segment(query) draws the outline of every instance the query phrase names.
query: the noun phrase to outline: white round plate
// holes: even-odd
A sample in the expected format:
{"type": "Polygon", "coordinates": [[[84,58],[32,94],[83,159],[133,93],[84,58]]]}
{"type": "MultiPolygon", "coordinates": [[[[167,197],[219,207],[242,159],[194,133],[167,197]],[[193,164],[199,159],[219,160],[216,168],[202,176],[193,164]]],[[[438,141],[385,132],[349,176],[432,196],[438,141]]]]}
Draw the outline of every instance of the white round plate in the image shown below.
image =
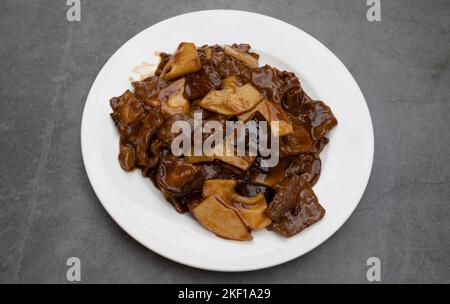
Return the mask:
{"type": "Polygon", "coordinates": [[[81,129],[81,142],[84,162],[89,179],[101,203],[114,220],[128,233],[139,242],[153,251],[169,259],[197,268],[220,271],[244,271],[260,269],[280,264],[301,256],[322,243],[341,227],[356,207],[363,194],[370,175],[373,158],[374,140],[370,114],[364,98],[355,80],[340,60],[316,39],[299,29],[282,21],[266,16],[248,12],[227,10],[211,10],[185,14],[168,19],[146,29],[125,43],[108,61],[98,75],[89,93],[84,110],[81,129]],[[338,126],[329,134],[330,142],[322,153],[322,174],[314,190],[326,211],[325,218],[294,237],[284,239],[273,232],[262,230],[253,233],[254,239],[248,242],[231,241],[220,238],[205,229],[188,214],[181,215],[165,200],[149,179],[143,178],[139,169],[132,173],[126,173],[120,168],[118,160],[119,137],[110,115],[109,98],[118,96],[131,87],[129,81],[133,68],[144,62],[156,65],[159,60],[154,51],[173,52],[181,41],[193,42],[198,46],[205,44],[249,43],[254,51],[260,54],[260,65],[267,64],[296,73],[311,98],[324,100],[331,108],[338,120],[338,126]]]}

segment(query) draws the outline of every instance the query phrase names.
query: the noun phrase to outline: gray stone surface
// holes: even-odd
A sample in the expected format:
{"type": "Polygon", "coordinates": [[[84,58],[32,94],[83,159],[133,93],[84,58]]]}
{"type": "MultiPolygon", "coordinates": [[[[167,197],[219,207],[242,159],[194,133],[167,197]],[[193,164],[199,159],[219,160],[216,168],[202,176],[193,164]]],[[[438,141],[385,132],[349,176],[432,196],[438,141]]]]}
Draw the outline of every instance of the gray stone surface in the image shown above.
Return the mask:
{"type": "Polygon", "coordinates": [[[450,117],[450,1],[382,1],[382,21],[373,23],[366,21],[366,0],[242,1],[235,0],[171,1],[130,1],[82,0],[82,21],[71,23],[66,20],[66,0],[38,1],[0,0],[0,203],[0,282],[66,282],[66,258],[76,256],[82,260],[82,282],[136,282],[159,283],[186,282],[259,283],[366,282],[366,259],[372,255],[382,259],[382,282],[450,282],[450,117]],[[329,240],[305,256],[280,266],[260,271],[241,273],[220,273],[197,270],[172,262],[149,251],[123,232],[106,213],[94,194],[84,170],[80,147],[80,126],[83,107],[92,82],[104,63],[129,38],[158,21],[186,12],[214,8],[247,10],[269,15],[293,24],[313,35],[331,49],[351,71],[362,89],[370,108],[375,132],[375,159],[371,178],[363,199],[347,223],[329,240]]]}

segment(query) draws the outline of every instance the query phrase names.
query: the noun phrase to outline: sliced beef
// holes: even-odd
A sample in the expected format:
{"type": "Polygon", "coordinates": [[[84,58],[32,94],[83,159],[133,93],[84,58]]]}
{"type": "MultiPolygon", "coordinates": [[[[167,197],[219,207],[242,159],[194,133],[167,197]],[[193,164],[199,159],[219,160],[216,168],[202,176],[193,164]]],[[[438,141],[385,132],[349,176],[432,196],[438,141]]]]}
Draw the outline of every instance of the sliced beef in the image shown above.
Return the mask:
{"type": "Polygon", "coordinates": [[[319,155],[327,144],[328,144],[329,140],[327,137],[322,137],[316,142],[315,146],[317,155],[318,153],[319,155]]]}
{"type": "Polygon", "coordinates": [[[135,91],[134,93],[135,97],[141,100],[149,105],[154,105],[150,102],[157,96],[155,95],[163,88],[167,87],[169,84],[168,82],[156,76],[153,76],[141,81],[132,82],[132,85],[135,91]]]}
{"type": "MultiPolygon", "coordinates": [[[[306,125],[311,134],[313,140],[318,141],[325,136],[327,132],[328,132],[337,125],[337,121],[331,110],[323,101],[317,100],[312,100],[300,87],[299,89],[291,90],[283,101],[283,107],[287,112],[301,121],[306,125]]],[[[318,147],[321,149],[328,142],[321,142],[318,147]]]]}
{"type": "Polygon", "coordinates": [[[300,88],[300,83],[297,77],[292,73],[284,71],[279,71],[279,70],[268,65],[263,66],[252,70],[251,74],[250,83],[256,87],[264,96],[268,100],[276,103],[280,103],[287,93],[292,90],[296,88],[300,88]]]}
{"type": "Polygon", "coordinates": [[[159,107],[154,107],[149,111],[144,120],[136,141],[136,159],[138,164],[144,167],[148,165],[149,161],[149,156],[148,151],[151,140],[156,131],[163,125],[164,121],[163,116],[159,107]]]}
{"type": "Polygon", "coordinates": [[[302,112],[302,107],[303,101],[305,97],[305,94],[302,88],[296,88],[289,91],[286,96],[282,103],[284,110],[288,113],[296,117],[300,116],[302,112]]]}
{"type": "Polygon", "coordinates": [[[337,125],[337,121],[334,115],[331,110],[324,102],[319,100],[315,101],[311,100],[312,101],[305,102],[303,107],[304,115],[308,118],[311,125],[311,133],[314,140],[318,140],[324,136],[333,128],[337,125]]]}
{"type": "Polygon", "coordinates": [[[277,192],[273,200],[268,206],[267,213],[273,222],[269,227],[269,229],[287,237],[293,236],[321,219],[324,215],[325,211],[319,203],[317,198],[308,182],[302,177],[297,174],[285,179],[285,180],[276,187],[277,192]]]}
{"type": "Polygon", "coordinates": [[[158,138],[160,141],[163,147],[168,148],[170,149],[172,141],[177,137],[179,133],[175,133],[171,131],[172,129],[173,124],[177,121],[183,121],[187,122],[191,126],[191,130],[193,129],[193,125],[194,123],[193,118],[187,115],[183,114],[175,114],[162,125],[158,132],[158,138]]]}
{"type": "Polygon", "coordinates": [[[234,43],[233,45],[232,43],[232,47],[240,52],[244,53],[248,53],[249,54],[253,57],[257,59],[259,59],[259,55],[257,53],[251,52],[250,53],[251,46],[248,44],[241,43],[241,44],[234,43]]]}
{"type": "Polygon", "coordinates": [[[213,50],[213,56],[212,61],[215,69],[222,79],[224,79],[230,76],[236,75],[241,77],[244,79],[250,79],[251,77],[252,69],[243,63],[231,57],[224,54],[222,50],[213,50]]]}
{"type": "Polygon", "coordinates": [[[288,155],[294,155],[314,151],[315,149],[314,143],[310,132],[310,128],[309,123],[302,120],[292,115],[289,115],[289,119],[293,127],[293,133],[290,134],[282,138],[285,144],[285,150],[284,152],[288,155]]]}
{"type": "Polygon", "coordinates": [[[285,173],[286,176],[301,175],[312,187],[316,183],[320,176],[321,166],[321,161],[319,156],[315,153],[309,153],[307,154],[303,154],[290,161],[289,166],[286,168],[285,173]]]}
{"type": "Polygon", "coordinates": [[[118,129],[121,139],[123,143],[134,143],[136,139],[137,135],[142,124],[142,121],[146,114],[146,112],[141,101],[134,97],[133,93],[126,91],[122,96],[113,98],[110,100],[110,104],[114,112],[110,114],[118,129]]]}
{"type": "Polygon", "coordinates": [[[279,221],[287,211],[296,206],[299,202],[300,189],[297,187],[304,181],[299,175],[295,175],[285,179],[276,186],[276,194],[274,198],[268,207],[266,212],[270,218],[274,221],[279,221]]]}
{"type": "Polygon", "coordinates": [[[220,89],[222,82],[221,78],[214,68],[211,60],[207,60],[202,64],[202,68],[197,72],[191,73],[186,76],[186,81],[184,94],[188,99],[193,101],[199,99],[203,98],[210,90],[215,89],[220,89]]]}
{"type": "Polygon", "coordinates": [[[280,222],[273,222],[268,228],[286,237],[290,237],[299,233],[308,227],[312,225],[322,219],[325,214],[325,209],[317,202],[317,198],[316,198],[310,202],[312,203],[298,205],[294,208],[285,213],[283,217],[280,222]]]}

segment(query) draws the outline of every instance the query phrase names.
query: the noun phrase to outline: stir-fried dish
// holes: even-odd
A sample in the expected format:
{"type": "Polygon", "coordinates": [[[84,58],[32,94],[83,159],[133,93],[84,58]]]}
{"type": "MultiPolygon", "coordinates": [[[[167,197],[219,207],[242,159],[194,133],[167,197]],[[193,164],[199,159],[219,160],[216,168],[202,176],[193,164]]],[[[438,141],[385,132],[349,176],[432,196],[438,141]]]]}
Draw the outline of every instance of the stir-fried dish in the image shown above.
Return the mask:
{"type": "Polygon", "coordinates": [[[143,176],[149,178],[179,213],[191,212],[201,225],[221,237],[234,240],[252,240],[252,230],[265,228],[287,237],[293,236],[323,218],[325,211],[311,187],[319,180],[321,168],[320,153],[329,140],[326,135],[338,123],[331,110],[323,101],[311,99],[302,88],[299,80],[294,73],[279,70],[269,65],[259,66],[259,55],[251,51],[249,44],[217,45],[196,47],[193,43],[182,42],[173,54],[160,53],[161,60],[154,76],[132,82],[133,89],[111,99],[112,117],[120,135],[119,164],[127,172],[140,168],[143,176]],[[194,127],[194,116],[201,115],[203,125],[211,120],[224,124],[228,121],[266,121],[272,129],[277,121],[279,160],[276,166],[270,167],[264,165],[264,156],[228,156],[214,155],[192,156],[187,155],[175,156],[171,149],[172,143],[177,135],[171,128],[176,121],[184,121],[194,127]]]}

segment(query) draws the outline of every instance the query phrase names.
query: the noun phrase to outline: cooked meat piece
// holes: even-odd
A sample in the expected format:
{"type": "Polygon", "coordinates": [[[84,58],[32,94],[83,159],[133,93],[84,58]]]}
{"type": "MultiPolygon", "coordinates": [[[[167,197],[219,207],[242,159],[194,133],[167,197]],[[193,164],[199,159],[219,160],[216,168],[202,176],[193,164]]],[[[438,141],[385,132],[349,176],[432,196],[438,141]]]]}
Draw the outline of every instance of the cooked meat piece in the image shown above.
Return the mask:
{"type": "Polygon", "coordinates": [[[194,165],[186,163],[183,159],[174,157],[173,155],[167,155],[161,162],[157,171],[156,180],[159,186],[169,194],[175,197],[181,197],[193,192],[200,191],[203,185],[205,178],[201,169],[194,165]]]}
{"type": "Polygon", "coordinates": [[[177,137],[179,133],[175,133],[171,132],[171,129],[174,122],[179,121],[184,121],[188,122],[191,126],[193,129],[193,119],[187,115],[183,114],[177,114],[173,116],[172,117],[172,118],[166,121],[165,122],[159,130],[158,133],[158,138],[161,142],[163,147],[170,148],[171,146],[172,141],[177,137]]]}
{"type": "Polygon", "coordinates": [[[276,192],[275,197],[269,205],[266,212],[273,221],[279,221],[283,216],[285,212],[294,207],[300,202],[300,195],[303,188],[302,186],[305,182],[299,175],[294,175],[290,177],[285,179],[280,183],[275,186],[276,192]]]}
{"type": "Polygon", "coordinates": [[[316,183],[320,176],[321,166],[321,161],[317,153],[311,153],[309,154],[303,154],[291,161],[290,164],[285,171],[285,176],[291,176],[296,174],[302,176],[312,187],[316,183]]]}
{"type": "Polygon", "coordinates": [[[169,61],[172,55],[162,52],[160,54],[159,52],[160,59],[160,63],[159,63],[156,71],[155,72],[155,76],[160,76],[164,68],[169,61]]]}
{"type": "Polygon", "coordinates": [[[142,120],[145,116],[145,110],[141,102],[137,99],[134,96],[130,91],[126,91],[122,96],[113,98],[110,102],[113,112],[111,116],[118,128],[119,133],[123,142],[135,143],[136,138],[140,127],[142,123],[142,120]]]}
{"type": "Polygon", "coordinates": [[[276,103],[280,103],[286,94],[291,90],[300,87],[300,83],[297,77],[292,73],[284,71],[282,72],[277,69],[272,67],[266,64],[265,66],[258,68],[252,70],[251,74],[251,78],[249,80],[264,96],[268,100],[276,103]]]}
{"type": "Polygon", "coordinates": [[[140,81],[132,82],[132,85],[135,91],[134,93],[135,97],[150,105],[154,105],[150,103],[150,102],[162,88],[164,88],[170,84],[168,82],[156,76],[155,76],[144,79],[146,80],[140,81]]]}
{"type": "Polygon", "coordinates": [[[321,137],[316,143],[315,145],[316,149],[316,153],[320,154],[326,145],[328,144],[329,140],[329,139],[325,137],[321,137]]]}
{"type": "Polygon", "coordinates": [[[257,53],[251,52],[250,53],[251,46],[249,44],[245,44],[241,43],[241,44],[234,43],[233,45],[232,43],[232,47],[237,50],[243,53],[247,53],[256,59],[259,59],[259,55],[257,53]]]}
{"type": "Polygon", "coordinates": [[[150,146],[150,150],[151,154],[157,157],[163,157],[167,150],[163,149],[165,148],[163,143],[159,138],[155,138],[157,139],[152,140],[150,146]]]}
{"type": "Polygon", "coordinates": [[[268,206],[267,213],[273,221],[269,228],[274,231],[287,237],[293,236],[321,219],[324,215],[325,211],[318,201],[310,185],[301,176],[293,175],[278,185],[276,194],[273,200],[268,206]]]}
{"type": "Polygon", "coordinates": [[[137,99],[134,96],[130,91],[126,91],[122,96],[113,98],[111,99],[110,104],[114,111],[111,115],[113,119],[116,123],[121,123],[121,124],[130,126],[141,118],[145,111],[143,107],[141,102],[137,99]]]}
{"type": "Polygon", "coordinates": [[[213,64],[215,69],[224,61],[225,57],[224,51],[221,45],[205,45],[201,47],[198,50],[199,55],[202,61],[202,63],[207,60],[211,60],[213,64]]]}
{"type": "Polygon", "coordinates": [[[314,139],[314,140],[318,140],[324,136],[329,131],[337,125],[337,121],[334,115],[329,107],[322,101],[310,101],[305,103],[303,108],[306,116],[307,116],[310,122],[311,126],[311,133],[314,139]]]}
{"type": "Polygon", "coordinates": [[[216,70],[222,79],[224,79],[230,76],[236,75],[241,77],[245,79],[251,79],[251,73],[252,69],[243,63],[231,57],[224,54],[223,50],[219,50],[213,51],[213,63],[216,70]]]}
{"type": "Polygon", "coordinates": [[[129,144],[120,144],[120,148],[119,157],[118,155],[120,165],[122,169],[128,172],[133,170],[135,166],[135,152],[133,146],[129,144]]]}
{"type": "Polygon", "coordinates": [[[256,68],[259,66],[258,59],[257,57],[253,56],[249,53],[247,51],[243,51],[242,49],[246,49],[245,45],[243,48],[238,46],[235,43],[233,46],[225,45],[224,48],[224,53],[229,56],[245,64],[251,68],[256,68]]]}
{"type": "Polygon", "coordinates": [[[296,88],[291,90],[287,93],[285,100],[284,98],[282,104],[287,113],[288,113],[295,116],[295,117],[299,117],[302,113],[302,106],[305,95],[303,90],[300,86],[300,88],[296,88]]]}
{"type": "Polygon", "coordinates": [[[202,69],[198,71],[187,75],[186,78],[185,92],[185,96],[190,100],[195,100],[203,98],[210,90],[215,89],[220,89],[222,82],[222,80],[214,68],[214,67],[210,60],[206,60],[202,65],[202,69]]]}
{"type": "MultiPolygon", "coordinates": [[[[301,88],[289,92],[286,98],[283,102],[283,105],[287,112],[304,122],[309,124],[308,128],[314,141],[319,141],[330,130],[337,125],[337,121],[331,110],[323,101],[317,100],[312,100],[301,88]]],[[[318,147],[320,151],[327,142],[321,142],[318,147]]]]}
{"type": "Polygon", "coordinates": [[[312,138],[311,137],[309,124],[296,117],[292,115],[289,115],[289,119],[293,127],[293,132],[282,139],[286,146],[286,151],[285,151],[288,155],[292,155],[314,151],[315,147],[314,147],[312,138]]]}
{"type": "Polygon", "coordinates": [[[160,158],[156,156],[150,156],[145,166],[143,167],[142,168],[142,175],[145,177],[153,177],[156,170],[160,160],[160,158]]]}
{"type": "MultiPolygon", "coordinates": [[[[118,108],[120,103],[121,96],[117,97],[114,97],[110,99],[110,107],[112,108],[113,112],[117,111],[118,108]]],[[[124,93],[125,95],[128,91],[124,93]]]]}
{"type": "Polygon", "coordinates": [[[284,216],[280,222],[272,222],[268,229],[276,232],[286,237],[290,237],[299,233],[308,227],[312,225],[322,219],[325,214],[325,210],[318,202],[313,192],[310,192],[314,195],[314,199],[311,199],[310,203],[300,204],[293,209],[286,212],[284,216]]]}
{"type": "Polygon", "coordinates": [[[163,117],[161,111],[159,107],[153,107],[149,112],[145,118],[142,126],[139,132],[136,143],[136,158],[139,165],[146,166],[149,160],[148,150],[152,137],[155,133],[162,125],[164,122],[163,117]]]}

